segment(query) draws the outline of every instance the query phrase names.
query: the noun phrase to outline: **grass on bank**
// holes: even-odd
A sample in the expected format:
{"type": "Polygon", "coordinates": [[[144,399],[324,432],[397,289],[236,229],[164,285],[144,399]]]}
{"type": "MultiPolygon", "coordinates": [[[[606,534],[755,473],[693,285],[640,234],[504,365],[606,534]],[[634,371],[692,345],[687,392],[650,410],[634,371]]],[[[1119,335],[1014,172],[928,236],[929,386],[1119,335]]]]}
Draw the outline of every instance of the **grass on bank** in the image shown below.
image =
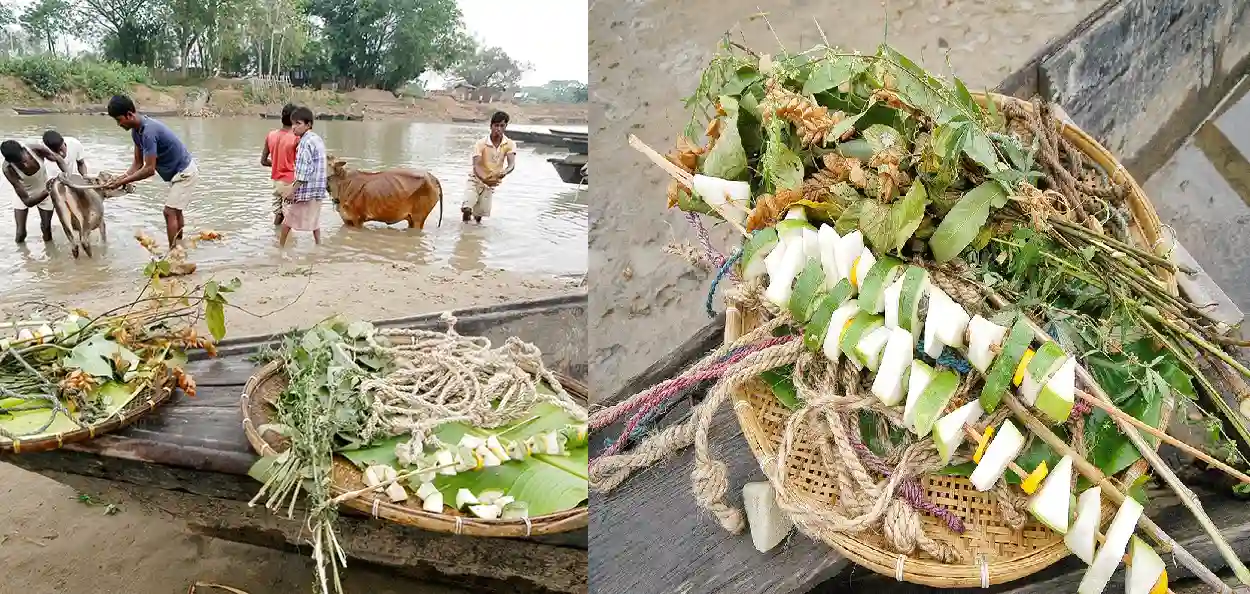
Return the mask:
{"type": "Polygon", "coordinates": [[[66,59],[40,55],[34,56],[0,59],[0,75],[12,76],[21,80],[34,92],[47,99],[63,94],[80,92],[92,101],[104,101],[117,94],[127,94],[133,84],[150,84],[150,77],[145,67],[81,59],[66,59]]]}

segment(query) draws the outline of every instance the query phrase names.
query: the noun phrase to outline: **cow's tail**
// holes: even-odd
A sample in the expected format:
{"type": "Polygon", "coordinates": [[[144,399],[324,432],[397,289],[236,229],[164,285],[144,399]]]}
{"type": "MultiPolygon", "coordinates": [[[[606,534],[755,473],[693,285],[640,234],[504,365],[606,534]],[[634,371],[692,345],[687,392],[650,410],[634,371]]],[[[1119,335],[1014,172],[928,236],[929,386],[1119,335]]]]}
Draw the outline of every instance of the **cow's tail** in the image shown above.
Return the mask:
{"type": "Polygon", "coordinates": [[[443,201],[443,193],[441,184],[436,176],[432,172],[429,177],[433,182],[438,194],[439,218],[438,227],[440,227],[443,220],[443,214],[444,210],[443,201]]]}

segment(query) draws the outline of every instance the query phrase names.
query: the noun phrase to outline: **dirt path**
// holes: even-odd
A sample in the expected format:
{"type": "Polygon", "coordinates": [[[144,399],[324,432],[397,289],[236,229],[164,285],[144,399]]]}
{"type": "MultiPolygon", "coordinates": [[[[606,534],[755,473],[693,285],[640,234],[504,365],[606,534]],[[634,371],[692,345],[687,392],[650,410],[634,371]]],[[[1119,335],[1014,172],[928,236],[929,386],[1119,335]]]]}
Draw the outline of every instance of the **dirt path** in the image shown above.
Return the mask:
{"type": "MultiPolygon", "coordinates": [[[[952,67],[972,89],[990,88],[1053,38],[1065,32],[1102,2],[1093,0],[891,0],[885,13],[880,3],[848,0],[783,0],[761,4],[756,0],[700,0],[683,2],[593,1],[589,20],[592,132],[598,156],[595,165],[596,178],[610,182],[593,186],[590,213],[590,322],[592,379],[596,394],[612,394],[628,379],[671,350],[707,322],[703,304],[711,278],[661,250],[670,240],[690,241],[692,234],[678,212],[664,212],[665,175],[625,144],[630,132],[659,150],[666,151],[689,119],[680,102],[692,92],[720,36],[740,22],[748,46],[774,54],[779,39],[790,50],[804,49],[821,42],[814,16],[832,44],[870,54],[888,31],[888,42],[932,70],[942,68],[944,48],[949,48],[952,67]],[[764,6],[777,37],[760,20],[744,21],[764,6]]],[[[713,230],[714,241],[724,247],[729,234],[713,230]]]]}
{"type": "MultiPolygon", "coordinates": [[[[122,507],[116,514],[105,514],[106,506],[83,503],[74,489],[6,464],[0,464],[0,498],[5,504],[5,528],[0,531],[0,566],[6,567],[0,594],[132,594],[183,593],[195,581],[217,582],[255,594],[286,594],[310,591],[313,568],[307,557],[189,534],[182,522],[169,514],[122,507]]],[[[245,284],[231,301],[262,318],[231,310],[227,314],[230,337],[280,332],[338,313],[358,318],[378,319],[558,295],[578,290],[572,281],[549,278],[531,278],[496,270],[460,272],[429,266],[372,263],[305,266],[296,261],[280,267],[217,270],[212,276],[225,280],[238,275],[245,284]]],[[[455,594],[461,591],[402,578],[357,565],[348,567],[345,592],[455,594]]],[[[133,279],[119,279],[111,285],[74,296],[73,303],[95,313],[123,303],[138,289],[133,279]]],[[[22,306],[0,303],[0,319],[22,306]]],[[[221,590],[201,589],[203,594],[215,594],[221,590]]]]}

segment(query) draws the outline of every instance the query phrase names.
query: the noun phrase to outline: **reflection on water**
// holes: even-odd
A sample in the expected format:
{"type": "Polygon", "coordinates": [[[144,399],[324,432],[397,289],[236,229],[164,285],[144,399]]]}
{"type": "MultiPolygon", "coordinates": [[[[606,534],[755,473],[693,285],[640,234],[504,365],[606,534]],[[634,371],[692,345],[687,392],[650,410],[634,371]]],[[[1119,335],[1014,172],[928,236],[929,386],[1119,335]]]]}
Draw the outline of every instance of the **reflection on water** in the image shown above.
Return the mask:
{"type": "MultiPolygon", "coordinates": [[[[365,170],[400,166],[429,169],[439,177],[444,193],[444,220],[440,228],[437,207],[427,220],[424,232],[407,230],[406,225],[352,229],[344,227],[328,199],[322,210],[323,246],[314,250],[311,234],[293,233],[291,248],[296,256],[330,262],[401,261],[416,264],[445,264],[461,270],[487,267],[542,274],[582,274],[587,268],[587,206],[585,192],[563,183],[546,159],[563,151],[519,144],[516,170],[496,191],[492,215],[479,226],[460,222],[459,205],[467,184],[472,144],[489,130],[483,125],[422,124],[391,121],[341,122],[316,122],[330,152],[365,170]]],[[[201,244],[190,256],[203,270],[227,266],[272,264],[281,260],[272,221],[268,169],[259,164],[261,142],[276,121],[242,118],[164,118],[186,143],[198,161],[202,181],[186,214],[188,230],[213,229],[225,235],[225,242],[201,244]]],[[[146,252],[131,238],[140,227],[164,243],[162,211],[165,185],[157,177],[138,184],[136,194],[107,200],[108,245],[97,248],[95,259],[71,259],[63,232],[55,224],[53,246],[38,240],[36,215],[29,217],[32,233],[25,246],[14,245],[11,214],[0,220],[0,296],[14,296],[34,282],[51,292],[68,293],[114,275],[133,275],[148,259],[146,252]]],[[[129,135],[104,116],[51,115],[0,118],[0,138],[36,138],[51,126],[82,141],[90,171],[125,171],[133,154],[129,135]]],[[[0,182],[0,207],[7,211],[14,190],[5,182],[0,182]]]]}

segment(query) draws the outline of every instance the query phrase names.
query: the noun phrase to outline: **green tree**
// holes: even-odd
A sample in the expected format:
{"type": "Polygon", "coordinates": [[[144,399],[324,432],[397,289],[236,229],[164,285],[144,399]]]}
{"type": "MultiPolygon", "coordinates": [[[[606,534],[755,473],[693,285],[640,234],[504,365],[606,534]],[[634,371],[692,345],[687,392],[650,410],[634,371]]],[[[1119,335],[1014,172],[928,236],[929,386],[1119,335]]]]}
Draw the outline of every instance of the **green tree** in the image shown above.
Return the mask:
{"type": "Polygon", "coordinates": [[[455,79],[476,87],[503,90],[516,88],[522,75],[530,69],[530,64],[516,61],[499,47],[489,47],[478,44],[473,50],[451,68],[450,72],[455,79]]]}
{"type": "Polygon", "coordinates": [[[20,18],[21,26],[33,37],[39,38],[46,43],[47,51],[55,57],[56,51],[56,42],[63,33],[73,30],[71,7],[67,0],[42,0],[29,6],[23,12],[20,18]]]}
{"type": "Polygon", "coordinates": [[[80,13],[83,18],[81,25],[85,32],[95,35],[99,41],[103,56],[108,59],[124,63],[160,67],[172,62],[166,52],[169,47],[168,38],[168,8],[157,0],[80,0],[80,13]]]}
{"type": "Polygon", "coordinates": [[[454,0],[311,0],[309,7],[310,13],[324,20],[324,41],[330,67],[337,76],[353,79],[357,85],[377,87],[393,91],[416,79],[428,71],[443,71],[461,59],[470,46],[462,22],[462,15],[454,0]]]}

